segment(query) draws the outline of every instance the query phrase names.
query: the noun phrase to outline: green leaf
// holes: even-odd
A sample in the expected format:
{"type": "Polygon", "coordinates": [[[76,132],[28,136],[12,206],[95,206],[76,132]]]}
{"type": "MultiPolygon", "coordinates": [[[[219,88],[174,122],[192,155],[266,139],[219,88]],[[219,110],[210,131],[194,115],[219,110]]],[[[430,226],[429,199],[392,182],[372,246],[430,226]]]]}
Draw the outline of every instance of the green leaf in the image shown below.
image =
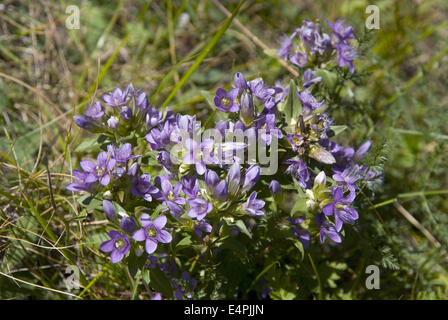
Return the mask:
{"type": "Polygon", "coordinates": [[[191,236],[187,236],[185,237],[177,243],[176,248],[185,246],[189,246],[192,242],[191,240],[191,236]]]}
{"type": "Polygon", "coordinates": [[[216,109],[215,105],[214,104],[214,99],[215,95],[210,92],[205,90],[200,90],[201,94],[205,99],[207,102],[212,108],[212,109],[216,109]]]}
{"type": "Polygon", "coordinates": [[[235,224],[243,234],[247,235],[248,237],[252,239],[252,235],[251,234],[247,228],[245,224],[242,220],[237,220],[235,224]]]}
{"type": "Polygon", "coordinates": [[[86,139],[81,142],[75,150],[75,152],[83,152],[90,151],[99,145],[98,140],[97,138],[89,138],[91,139],[86,139]]]}
{"type": "Polygon", "coordinates": [[[322,81],[325,86],[330,90],[333,90],[335,87],[337,83],[338,77],[336,73],[326,70],[320,69],[316,71],[316,72],[318,76],[322,77],[322,81]]]}
{"type": "Polygon", "coordinates": [[[337,125],[333,126],[330,126],[330,128],[334,133],[335,136],[338,135],[348,128],[346,125],[337,125]]]}
{"type": "Polygon", "coordinates": [[[285,117],[288,124],[295,124],[299,115],[302,111],[302,106],[299,100],[296,91],[297,93],[297,88],[295,83],[292,79],[290,82],[288,95],[284,108],[285,117]]]}
{"type": "Polygon", "coordinates": [[[172,288],[169,281],[161,270],[157,268],[150,270],[150,280],[151,284],[154,288],[156,291],[161,292],[162,295],[167,298],[172,298],[173,296],[172,288]]]}

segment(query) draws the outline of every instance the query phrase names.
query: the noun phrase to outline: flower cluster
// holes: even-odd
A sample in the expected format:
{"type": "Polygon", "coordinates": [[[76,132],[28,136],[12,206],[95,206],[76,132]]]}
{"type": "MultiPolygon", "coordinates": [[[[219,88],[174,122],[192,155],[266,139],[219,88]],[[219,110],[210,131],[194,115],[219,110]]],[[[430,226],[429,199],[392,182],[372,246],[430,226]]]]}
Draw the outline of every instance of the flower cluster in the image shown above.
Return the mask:
{"type": "MultiPolygon", "coordinates": [[[[176,114],[168,110],[159,110],[149,104],[146,94],[130,85],[124,90],[117,88],[103,96],[103,103],[96,101],[86,107],[83,115],[74,116],[74,120],[79,127],[100,134],[102,151],[97,155],[97,161],[81,160],[79,169],[73,171],[76,180],[67,186],[67,190],[88,192],[103,200],[102,208],[114,228],[108,232],[110,239],[100,244],[100,250],[109,254],[113,264],[137,256],[145,258],[146,262],[140,267],[158,268],[168,276],[167,262],[177,264],[168,258],[174,247],[183,243],[196,243],[196,248],[202,248],[198,256],[200,261],[207,260],[206,250],[222,250],[212,246],[230,237],[257,232],[257,224],[276,216],[275,223],[279,230],[286,225],[289,234],[306,250],[312,243],[313,235],[318,235],[322,244],[327,237],[337,244],[342,241],[342,231],[345,224],[354,224],[359,217],[355,203],[357,192],[380,175],[362,164],[362,157],[370,148],[371,142],[367,141],[356,150],[336,143],[333,139],[337,134],[331,117],[322,111],[327,101],[318,98],[313,90],[322,79],[309,67],[300,78],[284,86],[279,82],[274,86],[267,85],[262,78],[248,80],[239,72],[234,75],[232,89],[218,88],[213,101],[213,107],[222,112],[225,120],[220,120],[211,128],[204,128],[195,116],[176,114]],[[275,172],[265,173],[265,162],[250,152],[254,145],[267,150],[279,160],[279,166],[275,172]],[[285,195],[306,201],[306,208],[292,212],[294,203],[282,203],[285,195]],[[204,134],[211,129],[214,133],[213,138],[204,134]],[[138,150],[139,155],[134,155],[132,150],[138,150]],[[240,137],[236,141],[227,137],[240,137]]],[[[328,59],[337,50],[340,67],[347,65],[354,72],[352,60],[357,56],[347,40],[354,38],[352,29],[339,20],[334,24],[328,23],[333,31],[331,36],[322,32],[317,24],[305,20],[300,28],[282,44],[279,55],[301,67],[314,64],[313,56],[328,59]],[[292,42],[298,36],[300,51],[294,51],[292,42]]],[[[190,297],[198,282],[184,273],[179,281],[171,280],[174,298],[190,297]]],[[[263,287],[263,292],[270,292],[268,287],[263,287]]]]}
{"type": "Polygon", "coordinates": [[[353,26],[347,26],[343,19],[339,19],[333,24],[327,20],[327,24],[332,30],[332,35],[322,32],[319,24],[308,20],[304,20],[301,27],[296,29],[290,37],[286,37],[282,42],[281,47],[278,51],[278,55],[299,67],[304,68],[313,64],[320,64],[331,60],[333,55],[336,53],[339,67],[343,67],[348,66],[350,72],[354,74],[354,67],[353,62],[358,56],[357,51],[350,45],[349,40],[354,39],[353,26]],[[298,40],[297,45],[294,45],[294,40],[298,40]]]}

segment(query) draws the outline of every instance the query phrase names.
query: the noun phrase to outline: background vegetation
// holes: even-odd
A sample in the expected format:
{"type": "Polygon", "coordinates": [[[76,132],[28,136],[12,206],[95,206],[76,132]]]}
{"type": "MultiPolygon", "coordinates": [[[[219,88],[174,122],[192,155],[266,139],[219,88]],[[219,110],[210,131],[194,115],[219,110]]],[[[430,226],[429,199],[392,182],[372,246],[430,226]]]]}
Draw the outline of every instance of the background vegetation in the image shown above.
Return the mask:
{"type": "MultiPolygon", "coordinates": [[[[210,112],[200,90],[214,92],[217,87],[228,87],[235,71],[241,71],[250,79],[261,76],[271,85],[277,80],[288,79],[292,74],[274,57],[282,35],[291,33],[305,19],[325,21],[344,17],[355,29],[362,55],[355,65],[359,72],[346,90],[345,98],[331,106],[337,122],[350,126],[344,141],[356,146],[370,138],[374,147],[367,161],[384,169],[385,183],[375,196],[365,196],[359,222],[347,235],[343,245],[328,247],[313,244],[299,268],[290,261],[279,260],[272,271],[279,275],[278,288],[272,297],[282,299],[448,299],[447,245],[448,241],[448,115],[446,111],[448,78],[448,2],[441,0],[326,1],[290,0],[253,1],[247,0],[236,18],[205,59],[169,103],[174,110],[197,115],[205,120],[210,112]],[[365,30],[365,9],[370,3],[380,7],[381,30],[365,30]],[[365,289],[365,267],[374,264],[381,269],[381,290],[365,289]],[[297,279],[282,279],[282,270],[298,268],[297,279]],[[299,283],[299,292],[288,292],[290,282],[299,283]],[[314,272],[308,253],[312,258],[318,272],[314,272]]],[[[90,214],[89,208],[83,208],[64,187],[70,180],[71,168],[87,153],[89,142],[84,131],[73,125],[72,115],[80,112],[87,102],[116,86],[132,83],[149,94],[154,105],[160,106],[205,47],[209,44],[227,16],[215,0],[117,1],[91,1],[5,0],[0,5],[0,298],[69,299],[64,283],[66,266],[78,263],[84,275],[84,288],[71,293],[88,299],[149,298],[142,284],[135,295],[137,284],[122,265],[106,264],[107,258],[97,250],[107,223],[90,214]],[[80,30],[69,30],[65,27],[66,7],[74,4],[80,7],[80,30]]],[[[237,1],[221,1],[222,5],[232,11],[237,1]]],[[[252,298],[249,293],[238,298],[252,298]]]]}

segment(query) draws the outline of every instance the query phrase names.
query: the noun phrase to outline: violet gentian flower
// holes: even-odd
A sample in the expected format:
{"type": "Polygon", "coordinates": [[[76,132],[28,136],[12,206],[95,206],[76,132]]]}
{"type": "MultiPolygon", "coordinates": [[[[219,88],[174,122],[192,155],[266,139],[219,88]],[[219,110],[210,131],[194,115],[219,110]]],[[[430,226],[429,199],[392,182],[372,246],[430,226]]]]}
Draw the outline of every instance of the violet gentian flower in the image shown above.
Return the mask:
{"type": "Polygon", "coordinates": [[[113,91],[103,95],[103,99],[105,103],[109,106],[113,107],[117,107],[121,106],[125,104],[127,100],[127,92],[121,92],[123,91],[119,88],[115,88],[113,91]]]}
{"type": "Polygon", "coordinates": [[[343,223],[353,224],[359,217],[358,212],[354,208],[349,205],[354,201],[354,197],[350,195],[344,198],[344,193],[343,188],[339,187],[334,187],[332,196],[334,202],[328,204],[323,207],[323,213],[328,216],[334,215],[335,227],[338,232],[342,229],[343,223]]]}
{"type": "Polygon", "coordinates": [[[98,102],[94,102],[93,104],[89,105],[86,106],[84,113],[86,116],[94,119],[98,119],[100,118],[104,115],[104,111],[103,111],[100,103],[98,102]]]}
{"type": "Polygon", "coordinates": [[[253,191],[244,205],[244,209],[246,213],[252,216],[259,216],[264,215],[264,213],[261,209],[264,207],[265,203],[263,200],[256,199],[257,195],[257,191],[253,191]]]}
{"type": "Polygon", "coordinates": [[[214,139],[205,139],[198,145],[196,141],[192,139],[187,139],[185,143],[187,154],[183,158],[183,163],[190,165],[195,164],[196,171],[199,175],[203,175],[206,170],[206,164],[218,164],[219,160],[213,152],[214,146],[214,139]]]}
{"type": "Polygon", "coordinates": [[[216,95],[214,99],[215,106],[221,111],[226,112],[238,112],[239,108],[239,104],[234,101],[238,98],[237,97],[240,89],[236,88],[232,89],[227,93],[225,89],[221,88],[217,88],[216,95]]]}
{"type": "Polygon", "coordinates": [[[121,261],[130,249],[130,242],[127,236],[122,234],[115,230],[110,230],[108,234],[111,239],[104,242],[99,246],[100,250],[106,253],[111,253],[110,258],[112,263],[117,263],[121,261]]]}
{"type": "Polygon", "coordinates": [[[132,234],[137,228],[137,226],[133,219],[129,217],[125,217],[121,219],[120,224],[120,228],[124,231],[129,234],[132,234]]]}
{"type": "Polygon", "coordinates": [[[163,201],[162,204],[167,206],[171,213],[176,217],[183,213],[183,209],[179,206],[186,205],[186,200],[182,196],[181,198],[180,193],[182,190],[182,183],[178,183],[173,187],[169,180],[166,176],[159,176],[158,179],[160,181],[161,189],[161,195],[158,199],[163,201]]]}
{"type": "Polygon", "coordinates": [[[272,180],[269,185],[269,189],[271,192],[271,193],[275,195],[276,194],[280,193],[282,190],[280,183],[276,180],[272,180]]]}
{"type": "Polygon", "coordinates": [[[234,83],[235,87],[243,91],[248,89],[247,83],[242,73],[238,72],[236,72],[234,76],[234,83]]]}
{"type": "Polygon", "coordinates": [[[347,65],[351,73],[354,73],[354,67],[353,60],[355,60],[359,56],[356,50],[350,46],[344,43],[340,43],[335,45],[336,48],[338,53],[338,64],[341,68],[347,65]]]}
{"type": "Polygon", "coordinates": [[[337,243],[341,243],[342,239],[339,234],[335,227],[332,223],[328,221],[323,213],[320,213],[316,215],[316,221],[318,225],[320,228],[320,243],[324,243],[326,238],[328,237],[329,238],[333,241],[337,243]]]}
{"type": "Polygon", "coordinates": [[[302,104],[302,108],[304,116],[311,114],[311,112],[321,107],[325,100],[320,101],[322,102],[317,102],[317,101],[313,95],[309,92],[305,90],[301,92],[297,89],[297,94],[302,104]]]}
{"type": "Polygon", "coordinates": [[[199,222],[194,224],[194,231],[196,235],[200,238],[203,238],[203,232],[208,233],[209,233],[212,231],[212,227],[206,220],[202,220],[199,222]]]}
{"type": "Polygon", "coordinates": [[[212,211],[213,207],[213,205],[205,200],[205,199],[200,198],[197,198],[193,199],[187,200],[191,208],[189,210],[187,214],[192,218],[196,218],[200,222],[206,215],[212,211]]]}
{"type": "Polygon", "coordinates": [[[107,120],[107,124],[109,128],[114,129],[118,126],[119,122],[119,119],[117,117],[113,116],[112,116],[107,120]]]}
{"type": "Polygon", "coordinates": [[[116,214],[114,206],[112,202],[108,200],[103,200],[102,205],[105,213],[110,220],[115,220],[116,216],[116,214]]]}
{"type": "Polygon", "coordinates": [[[336,43],[339,42],[344,42],[349,39],[354,39],[353,28],[352,26],[348,26],[346,25],[344,20],[342,19],[337,19],[334,24],[327,20],[327,23],[333,31],[333,38],[336,43]]]}
{"type": "Polygon", "coordinates": [[[73,174],[77,180],[67,185],[66,188],[67,189],[71,191],[90,191],[91,188],[94,182],[86,182],[88,175],[90,174],[81,170],[73,170],[73,174]]]}
{"type": "Polygon", "coordinates": [[[303,87],[305,88],[309,88],[313,85],[320,82],[322,79],[322,77],[318,77],[316,73],[316,72],[311,69],[307,69],[304,73],[304,80],[303,87]]]}
{"type": "Polygon", "coordinates": [[[147,201],[151,202],[153,197],[159,198],[160,194],[159,189],[151,184],[151,177],[150,175],[145,173],[146,174],[142,174],[139,178],[136,178],[131,189],[131,192],[133,195],[142,197],[147,201]]]}
{"type": "Polygon", "coordinates": [[[302,68],[308,63],[308,59],[306,55],[307,54],[300,53],[302,52],[297,52],[297,54],[293,55],[290,57],[290,61],[294,64],[302,68]]]}
{"type": "Polygon", "coordinates": [[[100,152],[97,157],[97,164],[89,160],[81,160],[80,165],[84,171],[88,173],[85,181],[91,183],[99,180],[100,183],[105,186],[109,184],[110,180],[110,176],[109,174],[114,167],[116,163],[116,159],[110,159],[110,156],[105,152],[100,152]]]}
{"type": "Polygon", "coordinates": [[[125,143],[118,149],[113,145],[108,145],[107,148],[109,154],[110,154],[111,158],[116,160],[117,162],[121,163],[125,163],[129,160],[141,157],[142,156],[138,155],[131,156],[132,150],[132,145],[129,143],[125,143]]]}
{"type": "Polygon", "coordinates": [[[308,168],[306,164],[303,160],[295,158],[293,158],[285,161],[285,163],[291,165],[284,171],[288,174],[292,174],[295,177],[299,184],[302,188],[307,188],[307,187],[309,183],[310,177],[308,168]]]}
{"type": "Polygon", "coordinates": [[[149,214],[143,213],[140,218],[141,224],[143,228],[135,231],[132,237],[135,241],[145,241],[145,250],[148,254],[152,254],[157,248],[158,242],[165,243],[169,243],[172,241],[172,237],[170,233],[163,229],[167,222],[166,216],[158,216],[153,222],[149,214]]]}
{"type": "Polygon", "coordinates": [[[309,247],[311,240],[311,236],[310,232],[299,226],[305,221],[305,216],[301,216],[297,219],[291,218],[288,219],[291,223],[293,227],[294,236],[299,239],[299,240],[302,244],[304,249],[306,249],[309,247]]]}

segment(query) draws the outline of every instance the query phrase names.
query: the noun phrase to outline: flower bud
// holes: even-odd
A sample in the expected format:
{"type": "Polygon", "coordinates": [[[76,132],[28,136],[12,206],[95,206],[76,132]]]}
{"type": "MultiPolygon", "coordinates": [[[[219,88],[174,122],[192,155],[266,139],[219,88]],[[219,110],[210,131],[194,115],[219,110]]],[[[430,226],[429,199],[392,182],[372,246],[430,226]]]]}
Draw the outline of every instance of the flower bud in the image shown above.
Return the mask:
{"type": "Polygon", "coordinates": [[[246,90],[247,88],[247,83],[242,73],[238,72],[234,75],[234,81],[235,87],[241,90],[246,90]]]}
{"type": "Polygon", "coordinates": [[[279,182],[276,180],[272,180],[269,186],[270,191],[275,195],[276,194],[280,193],[282,189],[279,182]]]}
{"type": "Polygon", "coordinates": [[[244,92],[241,97],[241,106],[240,117],[244,124],[248,125],[253,121],[255,117],[254,112],[255,112],[253,100],[252,96],[244,92]]]}
{"type": "Polygon", "coordinates": [[[107,121],[108,127],[112,129],[114,129],[118,126],[119,122],[119,120],[114,116],[110,117],[107,121]]]}

